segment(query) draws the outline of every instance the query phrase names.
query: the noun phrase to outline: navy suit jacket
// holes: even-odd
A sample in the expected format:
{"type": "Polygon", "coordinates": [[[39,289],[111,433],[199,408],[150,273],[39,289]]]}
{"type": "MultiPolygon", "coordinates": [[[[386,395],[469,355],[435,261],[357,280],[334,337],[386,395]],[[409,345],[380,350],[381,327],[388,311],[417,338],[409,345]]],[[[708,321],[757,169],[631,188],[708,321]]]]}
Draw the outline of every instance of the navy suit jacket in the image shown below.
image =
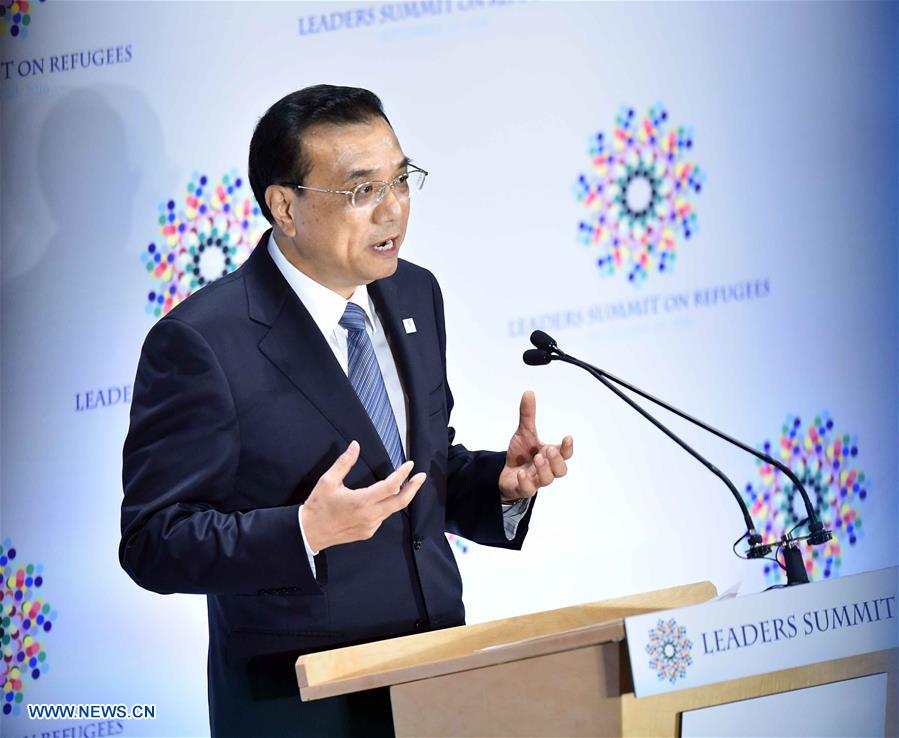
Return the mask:
{"type": "Polygon", "coordinates": [[[331,547],[318,555],[313,576],[298,527],[298,509],[320,477],[354,438],[361,444],[360,458],[345,480],[347,488],[365,488],[393,470],[381,440],[327,342],[268,254],[265,235],[246,263],[234,273],[203,288],[156,323],[145,340],[134,384],[129,434],[124,444],[121,565],[138,584],[157,593],[206,593],[210,636],[208,672],[212,732],[288,733],[292,731],[353,732],[331,714],[317,723],[310,706],[299,702],[292,661],[301,653],[464,623],[461,580],[445,530],[486,545],[521,548],[531,511],[520,522],[515,540],[506,540],[497,481],[505,453],[473,451],[454,443],[454,431],[448,424],[453,401],[446,376],[444,312],[440,289],[431,272],[401,260],[395,275],[372,283],[368,289],[386,331],[408,401],[408,456],[428,478],[408,508],[387,518],[370,540],[331,547]],[[413,317],[417,332],[405,333],[402,320],[413,317]]]}

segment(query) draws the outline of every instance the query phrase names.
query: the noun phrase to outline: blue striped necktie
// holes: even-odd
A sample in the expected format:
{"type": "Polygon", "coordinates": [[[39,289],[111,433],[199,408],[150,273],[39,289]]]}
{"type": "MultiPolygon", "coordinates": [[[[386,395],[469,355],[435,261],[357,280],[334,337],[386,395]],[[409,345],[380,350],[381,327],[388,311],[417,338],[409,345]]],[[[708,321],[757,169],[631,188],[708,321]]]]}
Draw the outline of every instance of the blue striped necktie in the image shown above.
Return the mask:
{"type": "Polygon", "coordinates": [[[405,460],[402,446],[396,422],[383,379],[371,341],[366,330],[366,318],[364,310],[356,304],[349,302],[339,324],[348,331],[348,377],[356,393],[369,416],[395,468],[399,467],[405,460]]]}

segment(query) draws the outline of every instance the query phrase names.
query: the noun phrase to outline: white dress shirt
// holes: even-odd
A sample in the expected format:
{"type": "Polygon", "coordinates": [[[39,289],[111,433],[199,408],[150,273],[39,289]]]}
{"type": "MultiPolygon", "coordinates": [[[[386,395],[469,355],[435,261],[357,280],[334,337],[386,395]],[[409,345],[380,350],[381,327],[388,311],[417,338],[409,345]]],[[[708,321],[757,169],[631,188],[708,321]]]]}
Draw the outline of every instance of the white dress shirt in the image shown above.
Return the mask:
{"type": "MultiPolygon", "coordinates": [[[[272,234],[268,240],[267,248],[276,266],[307,310],[327,341],[343,371],[348,375],[348,331],[339,324],[349,302],[353,302],[364,310],[366,318],[366,327],[382,376],[405,454],[408,447],[408,399],[402,386],[394,358],[381,322],[368,293],[367,285],[360,285],[348,300],[307,276],[287,260],[272,234]]],[[[529,500],[525,499],[509,504],[503,504],[504,527],[507,539],[514,539],[519,522],[529,507],[529,500]]],[[[318,553],[310,548],[303,529],[301,504],[299,511],[299,527],[313,575],[316,571],[313,557],[318,553]]]]}

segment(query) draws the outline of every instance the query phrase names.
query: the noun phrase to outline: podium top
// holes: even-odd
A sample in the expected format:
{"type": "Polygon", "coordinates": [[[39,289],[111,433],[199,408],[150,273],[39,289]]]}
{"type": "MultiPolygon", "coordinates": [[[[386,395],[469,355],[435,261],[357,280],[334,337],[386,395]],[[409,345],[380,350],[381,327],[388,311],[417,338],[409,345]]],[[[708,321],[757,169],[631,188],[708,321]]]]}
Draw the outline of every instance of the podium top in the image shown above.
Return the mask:
{"type": "Polygon", "coordinates": [[[297,678],[303,700],[311,700],[412,681],[583,647],[604,642],[625,640],[624,618],[643,613],[703,603],[715,597],[717,592],[712,582],[702,582],[656,591],[492,621],[406,636],[300,656],[296,663],[297,678]]]}

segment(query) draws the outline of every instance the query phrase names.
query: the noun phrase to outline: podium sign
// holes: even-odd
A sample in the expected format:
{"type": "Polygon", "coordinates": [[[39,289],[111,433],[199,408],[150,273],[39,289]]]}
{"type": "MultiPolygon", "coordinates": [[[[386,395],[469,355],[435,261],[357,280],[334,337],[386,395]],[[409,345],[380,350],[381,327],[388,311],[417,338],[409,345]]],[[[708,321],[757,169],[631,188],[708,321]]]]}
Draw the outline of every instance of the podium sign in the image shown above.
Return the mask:
{"type": "Polygon", "coordinates": [[[899,608],[897,602],[899,567],[886,569],[691,606],[624,618],[636,697],[642,697],[792,668],[823,660],[845,658],[899,647],[899,608]]]}

